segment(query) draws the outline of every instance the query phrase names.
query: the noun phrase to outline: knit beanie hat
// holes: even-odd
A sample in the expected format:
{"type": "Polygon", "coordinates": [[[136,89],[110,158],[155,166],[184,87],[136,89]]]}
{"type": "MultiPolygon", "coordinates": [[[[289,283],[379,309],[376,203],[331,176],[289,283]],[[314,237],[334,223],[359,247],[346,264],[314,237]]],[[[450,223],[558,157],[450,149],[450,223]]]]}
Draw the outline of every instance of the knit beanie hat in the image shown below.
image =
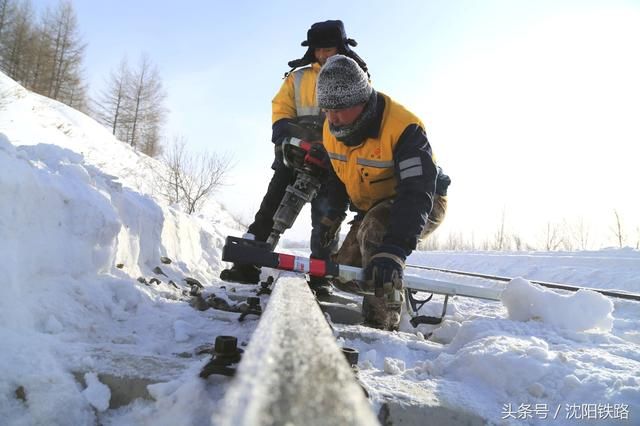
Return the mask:
{"type": "Polygon", "coordinates": [[[335,55],[330,57],[321,69],[317,79],[316,95],[318,106],[325,109],[342,109],[351,107],[361,103],[367,102],[373,90],[369,82],[366,74],[355,60],[343,55],[335,55]]]}

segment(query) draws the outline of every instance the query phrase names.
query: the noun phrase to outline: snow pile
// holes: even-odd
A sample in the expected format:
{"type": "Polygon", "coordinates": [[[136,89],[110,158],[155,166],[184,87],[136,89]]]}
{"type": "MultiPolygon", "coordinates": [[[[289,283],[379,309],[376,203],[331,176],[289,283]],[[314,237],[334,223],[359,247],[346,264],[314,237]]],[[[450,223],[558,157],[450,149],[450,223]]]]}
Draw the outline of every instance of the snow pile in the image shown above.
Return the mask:
{"type": "MultiPolygon", "coordinates": [[[[474,391],[475,409],[484,411],[486,418],[496,418],[498,408],[493,400],[517,406],[524,403],[536,403],[554,407],[572,403],[623,403],[635,408],[640,407],[640,378],[629,374],[629,368],[638,363],[630,351],[634,348],[610,337],[595,335],[557,334],[540,323],[525,328],[509,320],[486,319],[464,322],[452,343],[434,359],[419,366],[417,371],[439,382],[460,387],[468,396],[474,391]],[[610,353],[607,347],[615,344],[617,348],[610,353]]],[[[461,400],[460,396],[446,395],[444,399],[461,400]]]]}
{"type": "MultiPolygon", "coordinates": [[[[113,397],[108,387],[98,379],[98,373],[167,382],[188,374],[189,380],[180,379],[173,394],[157,398],[167,406],[167,400],[184,407],[172,419],[182,416],[194,398],[180,390],[201,379],[196,376],[203,358],[177,357],[179,353],[193,354],[194,348],[213,341],[217,333],[228,334],[223,323],[215,324],[215,314],[197,312],[187,304],[185,277],[196,278],[208,288],[216,284],[221,265],[220,252],[226,235],[238,227],[230,216],[214,202],[215,216],[189,216],[153,197],[153,168],[161,168],[160,164],[122,144],[89,117],[49,99],[28,92],[0,73],[0,92],[4,97],[0,110],[0,201],[0,341],[4,342],[0,363],[0,414],[3,424],[96,424],[96,410],[108,418],[113,397]],[[172,260],[172,264],[161,264],[162,256],[172,260]],[[150,285],[151,277],[160,280],[150,285]]],[[[245,341],[253,327],[248,323],[233,332],[245,341]]],[[[200,412],[200,418],[211,416],[215,399],[200,412]]],[[[148,413],[157,413],[152,403],[143,404],[148,413]]]]}
{"type": "Polygon", "coordinates": [[[459,380],[482,383],[483,388],[504,393],[503,397],[520,394],[524,390],[536,397],[542,396],[535,385],[529,392],[531,385],[538,383],[545,374],[549,374],[556,357],[545,341],[539,338],[513,335],[506,333],[496,333],[496,323],[488,327],[485,321],[470,323],[465,323],[447,351],[434,360],[432,365],[422,367],[433,376],[451,376],[459,380]],[[525,370],[527,374],[517,374],[525,370]],[[456,353],[453,357],[448,355],[456,353]]]}
{"type": "Polygon", "coordinates": [[[509,318],[518,321],[540,320],[549,324],[574,331],[583,331],[593,329],[597,329],[601,331],[610,331],[613,323],[613,302],[599,293],[589,290],[581,290],[569,295],[562,295],[533,284],[521,278],[511,280],[502,294],[502,301],[509,314],[509,318]]]}
{"type": "MultiPolygon", "coordinates": [[[[457,416],[469,416],[469,423],[487,421],[491,424],[541,424],[548,420],[560,424],[581,419],[599,420],[598,424],[610,424],[635,418],[640,409],[640,362],[637,330],[640,324],[638,302],[607,298],[593,291],[581,291],[567,295],[540,288],[523,279],[515,279],[505,286],[502,303],[459,297],[450,298],[444,322],[436,326],[421,326],[418,332],[402,323],[402,332],[383,337],[380,332],[352,326],[336,325],[343,345],[357,349],[361,355],[359,377],[367,386],[374,404],[421,405],[453,408],[457,416]]],[[[585,266],[575,268],[575,277],[591,275],[603,279],[609,276],[620,276],[623,282],[636,282],[640,266],[640,253],[625,252],[625,257],[637,261],[617,270],[621,252],[603,252],[597,254],[597,262],[584,262],[584,257],[577,260],[585,266]]],[[[547,280],[573,259],[565,253],[543,254],[549,262],[530,263],[531,253],[505,255],[512,263],[499,259],[492,271],[485,265],[485,274],[512,275],[512,270],[526,270],[526,264],[547,280]],[[560,265],[559,258],[564,258],[566,263],[560,265]]],[[[456,269],[472,270],[464,265],[464,258],[476,261],[498,259],[496,253],[415,253],[440,267],[457,263],[456,269]]],[[[435,271],[421,273],[426,277],[470,285],[495,285],[474,277],[455,277],[435,271]]],[[[442,309],[443,296],[437,296],[421,310],[424,315],[438,316],[442,309]]],[[[626,286],[631,292],[639,289],[626,286]]],[[[417,417],[407,423],[418,422],[417,417]]]]}
{"type": "Polygon", "coordinates": [[[23,263],[24,268],[15,269],[15,273],[34,275],[15,277],[24,283],[32,281],[40,275],[67,273],[75,277],[89,271],[107,271],[113,262],[115,242],[120,230],[117,211],[110,198],[123,195],[120,186],[95,169],[82,164],[82,156],[53,145],[40,145],[17,150],[4,135],[0,134],[0,193],[4,207],[0,211],[0,222],[4,225],[2,231],[4,255],[14,259],[14,264],[23,263]],[[54,247],[64,247],[64,250],[52,250],[48,242],[54,243],[54,247]]]}
{"type": "MultiPolygon", "coordinates": [[[[186,274],[194,272],[206,281],[215,276],[221,265],[219,258],[224,236],[211,227],[211,234],[186,216],[168,207],[162,207],[149,197],[125,188],[112,177],[85,163],[82,156],[55,145],[39,145],[16,148],[0,133],[0,198],[7,201],[0,208],[0,236],[3,242],[0,250],[7,279],[4,284],[8,297],[3,298],[0,317],[5,324],[33,325],[50,332],[59,332],[72,323],[73,306],[86,307],[90,302],[81,281],[102,276],[109,281],[116,277],[123,279],[148,274],[162,256],[181,260],[182,264],[173,267],[186,274]],[[77,281],[80,288],[70,295],[64,291],[71,281],[77,281]],[[69,297],[76,300],[66,300],[57,307],[66,309],[54,309],[59,299],[69,297]],[[19,305],[11,300],[23,300],[19,305]]],[[[125,311],[135,308],[140,300],[140,293],[117,288],[112,284],[104,284],[103,289],[114,294],[108,298],[117,303],[104,306],[117,318],[125,311]]]]}

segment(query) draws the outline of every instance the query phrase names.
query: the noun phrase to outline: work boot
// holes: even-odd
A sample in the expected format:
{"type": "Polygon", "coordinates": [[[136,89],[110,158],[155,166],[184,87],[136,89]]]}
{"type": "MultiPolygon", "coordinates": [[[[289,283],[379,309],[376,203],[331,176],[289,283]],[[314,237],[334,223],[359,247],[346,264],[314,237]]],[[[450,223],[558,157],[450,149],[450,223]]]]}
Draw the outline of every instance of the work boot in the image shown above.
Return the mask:
{"type": "Polygon", "coordinates": [[[400,321],[402,304],[389,302],[386,297],[378,297],[374,295],[368,294],[363,297],[362,308],[362,314],[364,318],[364,324],[371,327],[392,331],[398,330],[400,321]]]}
{"type": "Polygon", "coordinates": [[[260,269],[254,265],[248,264],[234,264],[232,268],[223,270],[220,275],[220,279],[224,281],[231,282],[235,282],[243,284],[257,284],[260,279],[260,269]]]}
{"type": "Polygon", "coordinates": [[[314,292],[316,296],[329,296],[332,294],[333,288],[331,284],[327,278],[320,277],[310,276],[308,282],[311,289],[314,292]]]}

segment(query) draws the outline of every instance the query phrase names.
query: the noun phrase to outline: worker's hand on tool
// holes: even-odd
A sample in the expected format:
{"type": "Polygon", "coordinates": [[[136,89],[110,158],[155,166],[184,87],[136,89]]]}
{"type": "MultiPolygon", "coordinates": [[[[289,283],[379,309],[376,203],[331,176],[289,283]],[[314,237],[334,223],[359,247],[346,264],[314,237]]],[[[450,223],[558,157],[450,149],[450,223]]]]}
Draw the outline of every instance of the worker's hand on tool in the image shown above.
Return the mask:
{"type": "Polygon", "coordinates": [[[313,159],[312,162],[326,168],[330,167],[330,160],[327,151],[321,143],[313,143],[307,155],[313,159]]]}
{"type": "Polygon", "coordinates": [[[335,239],[338,232],[341,224],[341,220],[333,220],[326,216],[321,219],[320,224],[318,227],[320,236],[320,245],[324,248],[329,247],[335,239]]]}
{"type": "Polygon", "coordinates": [[[370,287],[374,289],[376,296],[381,297],[386,294],[390,293],[393,289],[402,290],[402,281],[406,255],[403,249],[397,246],[388,244],[383,244],[375,252],[365,270],[365,279],[370,287]]]}

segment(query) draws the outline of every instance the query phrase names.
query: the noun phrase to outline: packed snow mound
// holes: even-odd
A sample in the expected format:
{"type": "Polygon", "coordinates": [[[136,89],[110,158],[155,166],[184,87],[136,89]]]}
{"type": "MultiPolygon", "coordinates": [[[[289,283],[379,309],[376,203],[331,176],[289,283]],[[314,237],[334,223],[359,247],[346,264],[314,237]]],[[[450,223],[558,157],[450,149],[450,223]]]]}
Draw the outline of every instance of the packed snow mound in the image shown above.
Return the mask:
{"type": "Polygon", "coordinates": [[[218,283],[224,237],[238,228],[238,224],[214,201],[212,215],[190,216],[157,198],[153,191],[153,173],[163,165],[121,143],[91,118],[55,101],[30,93],[0,73],[0,270],[0,339],[5,349],[0,357],[0,410],[5,424],[95,424],[95,412],[108,409],[111,396],[99,374],[132,375],[170,379],[179,376],[188,362],[174,355],[213,340],[206,327],[212,320],[190,307],[184,295],[189,292],[184,277],[196,278],[208,288],[218,283]],[[171,259],[170,265],[162,263],[163,258],[171,259]]]}
{"type": "Polygon", "coordinates": [[[508,312],[509,318],[519,321],[539,320],[555,326],[574,331],[584,331],[594,329],[610,332],[613,324],[613,315],[614,305],[610,299],[594,291],[588,290],[581,290],[569,295],[562,295],[552,291],[533,284],[527,280],[520,278],[511,280],[502,294],[502,301],[508,312]]]}

